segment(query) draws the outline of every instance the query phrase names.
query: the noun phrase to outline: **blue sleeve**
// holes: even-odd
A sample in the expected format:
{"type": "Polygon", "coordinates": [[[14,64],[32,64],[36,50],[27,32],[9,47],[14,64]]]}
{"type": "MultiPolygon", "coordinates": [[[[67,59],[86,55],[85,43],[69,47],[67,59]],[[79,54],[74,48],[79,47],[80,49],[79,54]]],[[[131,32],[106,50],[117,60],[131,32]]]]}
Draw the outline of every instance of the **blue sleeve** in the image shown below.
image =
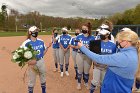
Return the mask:
{"type": "Polygon", "coordinates": [[[80,35],[76,37],[76,40],[79,40],[80,35]]]}
{"type": "Polygon", "coordinates": [[[47,48],[45,45],[44,41],[43,43],[43,50],[46,50],[47,48]]]}
{"type": "Polygon", "coordinates": [[[28,41],[25,45],[25,47],[28,47],[29,43],[28,41]]]}
{"type": "Polygon", "coordinates": [[[128,63],[126,63],[128,62],[124,60],[127,60],[128,59],[126,55],[122,53],[117,53],[109,55],[99,55],[95,53],[92,52],[84,46],[83,46],[79,49],[84,53],[95,62],[102,64],[104,64],[110,66],[125,67],[126,67],[128,63]],[[125,61],[125,62],[122,62],[122,60],[125,61]]]}
{"type": "Polygon", "coordinates": [[[114,48],[112,53],[116,53],[117,49],[116,51],[117,47],[118,46],[114,45],[114,48]]]}
{"type": "Polygon", "coordinates": [[[92,38],[93,36],[92,40],[95,40],[95,37],[93,35],[92,38]]]}
{"type": "Polygon", "coordinates": [[[71,42],[71,45],[74,45],[74,37],[71,42]]]}

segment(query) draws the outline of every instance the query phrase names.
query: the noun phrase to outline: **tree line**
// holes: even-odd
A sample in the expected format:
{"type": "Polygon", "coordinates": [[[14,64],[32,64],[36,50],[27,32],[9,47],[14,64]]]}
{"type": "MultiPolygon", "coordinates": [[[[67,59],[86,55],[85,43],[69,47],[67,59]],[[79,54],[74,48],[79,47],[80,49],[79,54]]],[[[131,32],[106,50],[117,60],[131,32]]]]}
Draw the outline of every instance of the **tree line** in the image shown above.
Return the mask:
{"type": "Polygon", "coordinates": [[[116,13],[113,15],[108,17],[108,19],[112,21],[115,25],[135,25],[140,24],[140,4],[138,4],[135,8],[129,9],[125,11],[122,13],[116,13]]]}
{"type": "Polygon", "coordinates": [[[105,20],[107,19],[113,22],[113,24],[118,25],[127,25],[140,24],[140,4],[138,4],[135,8],[127,10],[122,13],[116,13],[113,15],[107,17],[103,17],[99,19],[91,19],[79,17],[70,18],[54,17],[41,14],[38,11],[30,12],[26,14],[20,14],[17,10],[11,9],[9,15],[7,15],[7,11],[6,10],[7,6],[3,4],[1,8],[2,12],[0,12],[0,30],[3,31],[15,31],[17,28],[20,31],[25,31],[29,26],[34,25],[38,26],[41,29],[46,31],[50,30],[54,27],[60,28],[64,27],[68,27],[66,28],[71,29],[80,28],[82,24],[87,23],[85,22],[89,22],[94,26],[91,28],[95,29],[105,20]]]}

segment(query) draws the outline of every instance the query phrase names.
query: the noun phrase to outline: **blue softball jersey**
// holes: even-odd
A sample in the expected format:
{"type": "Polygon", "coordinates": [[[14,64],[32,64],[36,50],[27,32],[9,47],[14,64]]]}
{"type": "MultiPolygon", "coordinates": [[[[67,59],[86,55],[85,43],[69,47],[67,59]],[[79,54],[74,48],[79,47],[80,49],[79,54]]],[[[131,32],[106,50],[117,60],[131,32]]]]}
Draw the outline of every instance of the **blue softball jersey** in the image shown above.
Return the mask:
{"type": "MultiPolygon", "coordinates": [[[[70,42],[70,45],[76,46],[76,41],[75,43],[76,37],[73,37],[70,42]]],[[[73,48],[73,51],[78,51],[78,49],[73,48]]]]}
{"type": "MultiPolygon", "coordinates": [[[[78,35],[76,38],[76,40],[80,40],[83,44],[85,46],[88,48],[89,48],[89,44],[91,40],[95,40],[94,36],[91,36],[85,37],[84,34],[80,34],[82,35],[78,35]]],[[[77,46],[77,43],[76,44],[77,46]]]]}
{"type": "Polygon", "coordinates": [[[52,45],[53,43],[52,48],[57,49],[55,48],[59,48],[59,46],[58,39],[55,43],[54,40],[54,38],[52,36],[52,45]]]}
{"type": "Polygon", "coordinates": [[[109,41],[107,42],[101,41],[101,55],[110,54],[116,53],[116,48],[117,48],[115,44],[109,41]]]}
{"type": "Polygon", "coordinates": [[[61,35],[59,38],[58,42],[61,43],[62,46],[66,49],[68,46],[71,39],[71,36],[67,34],[65,35],[61,35]]]}
{"type": "Polygon", "coordinates": [[[43,40],[37,38],[36,41],[32,41],[31,39],[28,39],[24,42],[23,43],[21,47],[27,47],[29,43],[31,45],[33,49],[39,52],[40,53],[36,55],[36,58],[39,59],[43,58],[45,49],[46,49],[46,47],[43,41],[43,40]]]}
{"type": "Polygon", "coordinates": [[[90,58],[94,61],[98,63],[108,65],[108,68],[105,75],[101,89],[101,93],[132,93],[132,89],[136,72],[137,72],[138,64],[138,58],[137,49],[135,47],[131,47],[120,49],[121,50],[117,53],[115,53],[111,55],[99,55],[92,52],[85,47],[83,46],[79,49],[84,53],[90,58]]]}

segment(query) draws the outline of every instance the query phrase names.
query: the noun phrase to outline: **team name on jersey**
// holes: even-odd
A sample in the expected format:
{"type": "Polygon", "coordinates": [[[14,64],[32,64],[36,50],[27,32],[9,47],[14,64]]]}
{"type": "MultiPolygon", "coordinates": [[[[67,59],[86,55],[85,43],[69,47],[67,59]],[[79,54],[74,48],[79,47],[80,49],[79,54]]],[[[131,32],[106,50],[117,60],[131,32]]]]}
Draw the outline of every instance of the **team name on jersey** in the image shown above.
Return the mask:
{"type": "Polygon", "coordinates": [[[67,38],[61,38],[61,40],[65,41],[69,41],[71,39],[67,38]]]}
{"type": "Polygon", "coordinates": [[[89,41],[82,41],[83,44],[89,44],[89,41]]]}
{"type": "Polygon", "coordinates": [[[111,54],[112,53],[112,49],[107,49],[101,48],[101,53],[106,53],[111,54]]]}
{"type": "Polygon", "coordinates": [[[37,50],[43,48],[43,45],[39,45],[37,46],[33,46],[33,49],[37,50]]]}

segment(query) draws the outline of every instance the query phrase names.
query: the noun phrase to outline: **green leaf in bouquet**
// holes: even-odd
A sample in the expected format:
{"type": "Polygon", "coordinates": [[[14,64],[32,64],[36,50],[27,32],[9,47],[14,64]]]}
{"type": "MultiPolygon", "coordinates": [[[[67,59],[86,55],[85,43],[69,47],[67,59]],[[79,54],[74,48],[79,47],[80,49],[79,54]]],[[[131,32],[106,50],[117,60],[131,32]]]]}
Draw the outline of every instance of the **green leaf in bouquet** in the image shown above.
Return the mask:
{"type": "Polygon", "coordinates": [[[19,52],[18,51],[18,55],[21,56],[23,55],[23,53],[19,52]]]}
{"type": "Polygon", "coordinates": [[[26,65],[25,62],[20,62],[18,65],[22,68],[26,65]]]}
{"type": "Polygon", "coordinates": [[[35,55],[39,54],[39,51],[33,51],[34,56],[35,55]]]}
{"type": "Polygon", "coordinates": [[[26,65],[24,61],[22,64],[22,68],[26,65]]]}
{"type": "Polygon", "coordinates": [[[22,67],[22,63],[21,61],[18,65],[21,67],[22,67]]]}
{"type": "Polygon", "coordinates": [[[14,63],[16,63],[16,60],[12,59],[10,60],[14,63]]]}
{"type": "Polygon", "coordinates": [[[32,49],[32,46],[29,44],[26,46],[30,49],[32,49]]]}
{"type": "Polygon", "coordinates": [[[29,59],[24,59],[24,63],[25,62],[29,61],[29,59]]]}

